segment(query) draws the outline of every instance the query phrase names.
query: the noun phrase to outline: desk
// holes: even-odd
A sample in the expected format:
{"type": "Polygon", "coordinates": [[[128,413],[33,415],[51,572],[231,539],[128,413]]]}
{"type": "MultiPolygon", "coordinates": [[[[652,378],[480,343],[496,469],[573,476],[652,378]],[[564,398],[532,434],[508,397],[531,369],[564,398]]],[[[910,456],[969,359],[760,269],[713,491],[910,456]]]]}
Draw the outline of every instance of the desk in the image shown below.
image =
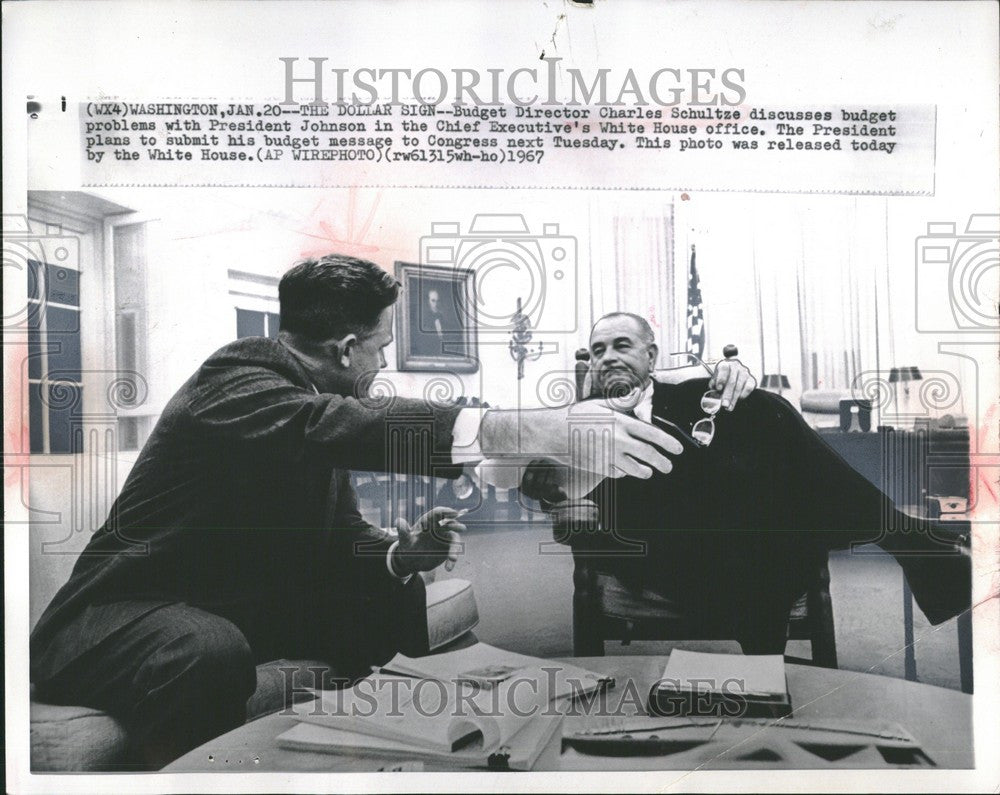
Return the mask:
{"type": "Polygon", "coordinates": [[[898,430],[862,433],[845,433],[839,430],[819,429],[819,436],[857,471],[886,494],[898,505],[923,505],[925,495],[969,497],[969,429],[964,427],[955,429],[898,430]]]}
{"type": "MultiPolygon", "coordinates": [[[[818,431],[821,438],[858,472],[891,498],[898,508],[907,514],[926,517],[926,496],[947,496],[969,498],[969,461],[970,451],[969,428],[927,428],[915,430],[897,430],[863,433],[845,433],[839,430],[822,429],[818,431]]],[[[958,617],[960,677],[963,691],[971,694],[973,685],[971,610],[958,617]]],[[[913,599],[904,577],[904,662],[906,679],[915,680],[917,675],[913,630],[913,599]]]]}
{"type": "MultiPolygon", "coordinates": [[[[968,768],[973,766],[972,697],[959,692],[894,678],[807,666],[786,665],[787,677],[796,718],[896,722],[911,733],[940,768],[968,768]]],[[[276,737],[296,724],[292,716],[270,715],[252,722],[219,737],[175,760],[162,772],[356,772],[377,770],[386,764],[385,760],[364,760],[328,754],[287,750],[277,746],[276,737]]],[[[643,701],[652,683],[661,677],[667,658],[650,656],[566,658],[579,666],[615,676],[618,685],[607,694],[611,706],[623,704],[622,714],[636,715],[632,700],[623,697],[630,679],[643,701]]],[[[616,758],[584,755],[568,749],[560,755],[556,753],[542,755],[549,760],[540,769],[575,770],[611,770],[690,769],[690,764],[679,763],[678,756],[616,758]]],[[[565,718],[563,732],[564,736],[594,725],[595,718],[579,715],[565,718]]],[[[761,763],[748,763],[719,758],[701,766],[708,769],[759,768],[761,763]]]]}

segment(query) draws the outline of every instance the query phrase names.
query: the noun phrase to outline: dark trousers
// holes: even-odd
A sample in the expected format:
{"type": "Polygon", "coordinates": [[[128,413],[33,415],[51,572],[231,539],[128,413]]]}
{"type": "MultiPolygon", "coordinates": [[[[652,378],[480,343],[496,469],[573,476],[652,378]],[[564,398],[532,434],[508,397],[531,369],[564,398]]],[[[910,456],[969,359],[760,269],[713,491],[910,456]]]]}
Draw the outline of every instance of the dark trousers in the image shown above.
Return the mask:
{"type": "MultiPolygon", "coordinates": [[[[46,680],[34,682],[38,697],[48,702],[83,705],[111,713],[124,724],[131,743],[129,766],[155,770],[192,748],[245,722],[247,701],[256,688],[255,660],[245,636],[233,623],[222,617],[181,603],[162,606],[117,629],[46,680]]],[[[96,608],[116,612],[116,604],[96,608]]]]}
{"type": "MultiPolygon", "coordinates": [[[[123,722],[130,740],[130,764],[143,769],[157,769],[182,754],[245,722],[248,702],[257,687],[257,665],[282,658],[318,660],[330,666],[332,687],[367,673],[370,665],[386,663],[398,650],[415,657],[429,652],[424,581],[416,575],[404,587],[376,588],[355,597],[349,610],[323,612],[297,625],[291,615],[281,631],[260,631],[251,639],[229,619],[180,602],[161,606],[132,620],[122,621],[124,602],[88,606],[87,625],[117,627],[96,644],[65,656],[69,661],[55,669],[39,665],[46,675],[32,679],[38,699],[51,703],[87,706],[107,712],[123,722]]],[[[77,649],[81,644],[73,620],[49,642],[77,649]]],[[[299,687],[328,686],[309,677],[299,683],[299,687]]],[[[283,681],[284,696],[292,703],[291,680],[283,681]]]]}

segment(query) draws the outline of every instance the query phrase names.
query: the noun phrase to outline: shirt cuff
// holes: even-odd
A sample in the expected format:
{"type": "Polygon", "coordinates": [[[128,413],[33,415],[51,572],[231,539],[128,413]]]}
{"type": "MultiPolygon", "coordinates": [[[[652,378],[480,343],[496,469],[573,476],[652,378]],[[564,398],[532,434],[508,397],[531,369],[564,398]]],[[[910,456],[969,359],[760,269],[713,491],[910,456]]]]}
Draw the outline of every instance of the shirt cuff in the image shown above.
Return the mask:
{"type": "Polygon", "coordinates": [[[398,540],[392,543],[389,548],[386,555],[386,566],[391,576],[403,584],[405,584],[415,575],[411,574],[400,577],[393,569],[391,561],[393,553],[399,544],[398,540]]]}
{"type": "Polygon", "coordinates": [[[520,460],[500,460],[487,458],[477,465],[474,473],[482,491],[484,486],[490,486],[502,490],[507,490],[519,488],[527,462],[520,460]]]}
{"type": "Polygon", "coordinates": [[[474,408],[463,408],[458,414],[453,429],[452,462],[458,464],[481,461],[483,457],[479,436],[480,426],[486,409],[474,408]]]}

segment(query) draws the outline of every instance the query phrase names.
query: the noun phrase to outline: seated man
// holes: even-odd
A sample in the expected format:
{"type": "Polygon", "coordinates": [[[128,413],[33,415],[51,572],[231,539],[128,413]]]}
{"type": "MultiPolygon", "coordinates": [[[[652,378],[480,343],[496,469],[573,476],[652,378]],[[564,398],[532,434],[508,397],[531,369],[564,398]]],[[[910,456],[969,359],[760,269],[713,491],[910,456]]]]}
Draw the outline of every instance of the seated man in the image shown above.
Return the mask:
{"type": "Polygon", "coordinates": [[[643,481],[628,477],[597,484],[594,478],[575,478],[567,483],[565,469],[536,465],[527,469],[521,487],[532,496],[549,500],[587,495],[596,505],[604,533],[588,533],[567,540],[599,557],[597,565],[637,591],[647,588],[665,597],[678,618],[695,626],[731,633],[747,653],[782,653],[790,608],[806,590],[830,550],[870,541],[895,554],[907,577],[916,600],[932,623],[939,623],[970,607],[971,561],[962,547],[933,536],[931,526],[896,512],[889,499],[841,459],[804,421],[787,401],[769,392],[754,391],[732,411],[719,411],[720,397],[704,378],[673,385],[658,383],[651,376],[658,352],[650,326],[640,316],[616,312],[597,321],[590,337],[591,371],[595,391],[615,401],[619,408],[668,431],[685,446],[681,455],[672,455],[673,468],[643,481]]]}
{"type": "MultiPolygon", "coordinates": [[[[571,408],[528,412],[480,411],[399,398],[389,402],[366,400],[373,375],[386,365],[384,349],[392,340],[393,310],[400,284],[372,262],[332,255],[293,267],[280,282],[280,339],[250,338],[235,341],[211,355],[169,401],[101,529],[96,532],[30,635],[31,677],[41,700],[104,709],[124,722],[136,755],[154,768],[244,721],[246,701],[255,690],[255,664],[283,657],[324,660],[348,677],[390,658],[416,623],[408,595],[422,583],[409,575],[433,568],[454,554],[455,512],[434,511],[395,537],[362,521],[347,469],[455,476],[459,461],[523,453],[560,458],[572,466],[564,432],[571,408]]],[[[661,451],[677,444],[655,427],[607,410],[620,443],[606,462],[618,472],[641,476],[670,467],[661,451]]]]}

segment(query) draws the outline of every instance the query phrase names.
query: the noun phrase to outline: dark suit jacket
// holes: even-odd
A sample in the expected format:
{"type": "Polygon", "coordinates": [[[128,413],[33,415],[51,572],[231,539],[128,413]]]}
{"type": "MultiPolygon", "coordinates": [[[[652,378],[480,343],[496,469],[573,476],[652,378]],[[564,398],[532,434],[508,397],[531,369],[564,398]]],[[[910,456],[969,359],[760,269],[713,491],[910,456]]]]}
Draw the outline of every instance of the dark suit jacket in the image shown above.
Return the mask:
{"type": "Polygon", "coordinates": [[[313,654],[326,658],[366,655],[365,642],[378,635],[380,606],[387,609],[402,585],[386,571],[385,555],[390,541],[361,519],[346,469],[456,475],[451,463],[452,430],[458,409],[431,409],[424,402],[398,399],[387,407],[370,407],[353,398],[315,393],[301,364],[280,343],[259,337],[232,342],[212,355],[169,401],[105,522],[78,559],[71,576],[42,615],[31,636],[32,681],[48,677],[121,626],[166,603],[183,602],[227,617],[243,631],[259,658],[313,654]],[[118,603],[114,622],[88,613],[88,605],[118,603]]]}
{"type": "MultiPolygon", "coordinates": [[[[758,389],[730,412],[723,410],[716,417],[716,434],[710,446],[703,448],[687,445],[682,455],[672,457],[673,471],[647,480],[628,478],[606,481],[589,497],[599,504],[603,526],[613,531],[614,539],[603,533],[584,543],[605,546],[596,565],[634,586],[653,589],[703,620],[727,619],[745,608],[747,621],[773,607],[772,614],[787,620],[789,606],[805,591],[830,549],[878,539],[888,517],[899,517],[889,500],[830,449],[785,399],[758,389]]],[[[673,385],[655,384],[652,411],[689,432],[694,422],[704,417],[699,401],[709,386],[706,378],[673,385]]]]}

